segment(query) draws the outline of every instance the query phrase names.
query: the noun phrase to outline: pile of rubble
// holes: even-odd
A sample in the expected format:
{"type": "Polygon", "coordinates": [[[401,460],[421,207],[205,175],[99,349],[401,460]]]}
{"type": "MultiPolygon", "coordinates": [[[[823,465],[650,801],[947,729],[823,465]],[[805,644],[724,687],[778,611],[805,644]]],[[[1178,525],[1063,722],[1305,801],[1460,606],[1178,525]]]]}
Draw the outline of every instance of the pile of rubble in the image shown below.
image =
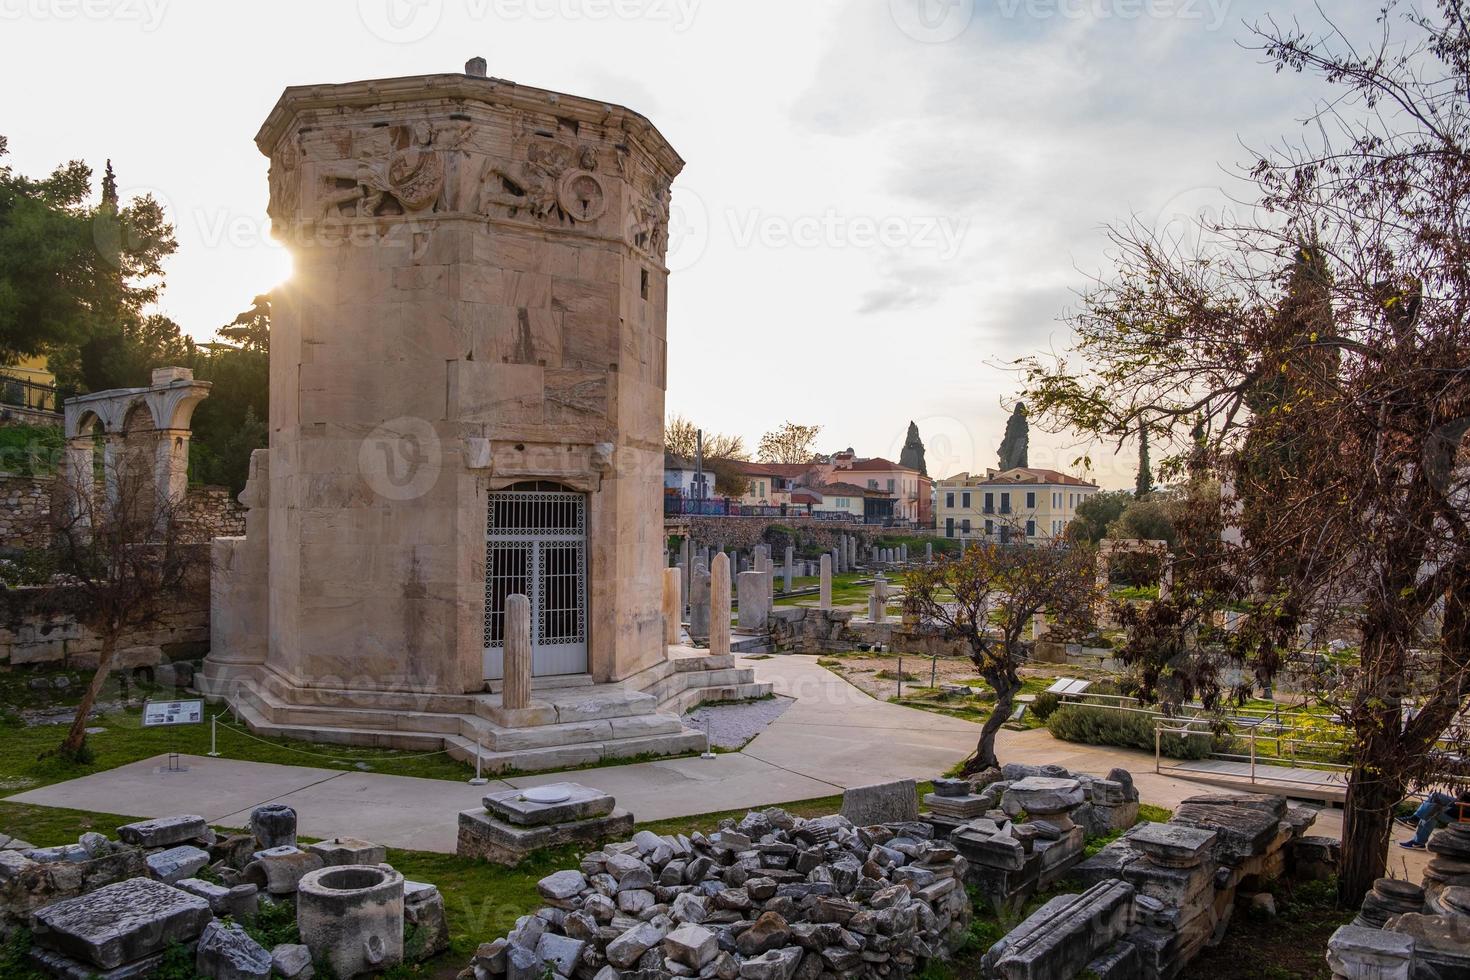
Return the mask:
{"type": "Polygon", "coordinates": [[[442,897],[433,885],[406,882],[385,863],[385,847],[349,838],[298,847],[295,814],[289,807],[270,805],[255,810],[250,832],[219,837],[198,815],[178,815],[121,826],[116,843],[97,833],[84,834],[76,845],[0,853],[0,933],[28,927],[32,934],[31,962],[46,973],[65,978],[148,976],[161,965],[170,946],[182,945],[192,953],[196,972],[203,977],[308,980],[319,963],[326,963],[337,977],[348,977],[430,958],[449,947],[442,897]],[[296,913],[302,942],[264,948],[245,931],[267,905],[284,905],[296,913]],[[331,915],[310,914],[325,903],[331,915]]]}
{"type": "Polygon", "coordinates": [[[1064,767],[1010,764],[994,775],[1001,776],[975,792],[964,780],[937,780],[935,793],[926,798],[932,824],[944,832],[968,862],[967,883],[993,904],[1015,906],[1036,891],[1064,878],[1082,857],[1086,839],[1130,827],[1137,819],[1139,800],[1130,772],[1114,768],[1105,779],[1069,772],[1064,767]]]}
{"type": "Polygon", "coordinates": [[[903,977],[921,970],[926,960],[948,956],[965,940],[971,907],[962,884],[966,863],[952,846],[935,837],[934,826],[917,820],[917,801],[912,781],[850,792],[844,810],[860,817],[898,817],[859,825],[843,814],[804,820],[776,807],[723,822],[716,833],[666,836],[642,831],[629,841],[607,845],[583,858],[579,869],[556,872],[537,883],[546,907],[520,919],[508,936],[480,947],[464,980],[543,976],[596,978],[676,976],[755,980],[832,977],[903,977]]]}
{"type": "Polygon", "coordinates": [[[1470,977],[1470,824],[1456,823],[1434,832],[1426,845],[1432,856],[1420,886],[1402,879],[1382,878],[1374,884],[1352,924],[1338,929],[1330,939],[1327,960],[1337,980],[1433,980],[1451,977],[1470,977]]]}
{"type": "MultiPolygon", "coordinates": [[[[1052,899],[989,950],[984,961],[989,975],[1014,980],[1065,980],[1085,971],[1101,980],[1173,978],[1182,975],[1187,964],[1207,945],[1222,940],[1237,899],[1291,870],[1295,845],[1316,817],[1315,809],[1289,806],[1283,797],[1259,795],[1206,795],[1185,799],[1168,823],[1139,823],[1091,858],[1071,865],[1067,872],[1088,887],[1085,892],[1052,899]]],[[[1320,846],[1313,844],[1313,862],[1320,858],[1320,846]]],[[[1044,814],[1045,821],[1055,824],[1055,816],[1044,814]]]]}

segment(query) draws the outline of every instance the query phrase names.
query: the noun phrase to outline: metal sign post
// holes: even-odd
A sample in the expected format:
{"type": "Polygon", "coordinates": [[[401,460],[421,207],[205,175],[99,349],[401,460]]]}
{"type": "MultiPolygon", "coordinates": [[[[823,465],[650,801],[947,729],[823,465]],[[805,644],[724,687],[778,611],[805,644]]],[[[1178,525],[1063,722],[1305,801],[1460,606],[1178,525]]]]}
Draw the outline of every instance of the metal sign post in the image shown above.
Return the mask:
{"type": "MultiPolygon", "coordinates": [[[[191,700],[161,701],[146,701],[143,706],[142,727],[172,727],[203,723],[203,699],[191,700]]],[[[181,764],[178,749],[170,750],[168,766],[154,770],[161,773],[188,772],[188,767],[181,764]]]]}

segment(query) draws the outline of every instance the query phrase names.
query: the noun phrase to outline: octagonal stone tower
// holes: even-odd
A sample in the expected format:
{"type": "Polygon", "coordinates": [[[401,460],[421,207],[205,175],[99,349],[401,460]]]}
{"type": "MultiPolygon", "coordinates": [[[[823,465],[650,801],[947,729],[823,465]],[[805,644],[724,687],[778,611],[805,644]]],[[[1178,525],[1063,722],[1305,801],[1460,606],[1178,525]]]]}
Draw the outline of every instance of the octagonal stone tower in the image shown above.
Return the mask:
{"type": "Polygon", "coordinates": [[[460,694],[483,691],[501,672],[503,600],[510,591],[531,595],[536,675],[587,674],[596,682],[619,681],[663,659],[661,539],[662,429],[666,367],[666,248],[670,184],[684,163],[646,118],[622,107],[483,77],[482,71],[287,88],[255,139],[270,162],[270,217],[295,258],[294,277],[274,296],[270,360],[270,445],[252,460],[247,536],[216,542],[214,634],[206,681],[251,674],[299,689],[460,694]]]}

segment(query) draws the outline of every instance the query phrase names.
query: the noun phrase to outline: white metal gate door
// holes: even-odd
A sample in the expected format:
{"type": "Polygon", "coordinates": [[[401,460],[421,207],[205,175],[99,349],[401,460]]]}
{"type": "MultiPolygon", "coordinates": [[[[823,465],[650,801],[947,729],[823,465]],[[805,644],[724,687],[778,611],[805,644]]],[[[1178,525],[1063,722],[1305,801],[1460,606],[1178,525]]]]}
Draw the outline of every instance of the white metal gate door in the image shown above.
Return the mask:
{"type": "Polygon", "coordinates": [[[586,494],[561,490],[554,484],[517,485],[509,490],[490,493],[487,518],[485,651],[484,667],[487,680],[504,677],[504,613],[506,596],[516,593],[526,594],[530,602],[534,676],[582,673],[587,671],[586,587],[586,494]]]}

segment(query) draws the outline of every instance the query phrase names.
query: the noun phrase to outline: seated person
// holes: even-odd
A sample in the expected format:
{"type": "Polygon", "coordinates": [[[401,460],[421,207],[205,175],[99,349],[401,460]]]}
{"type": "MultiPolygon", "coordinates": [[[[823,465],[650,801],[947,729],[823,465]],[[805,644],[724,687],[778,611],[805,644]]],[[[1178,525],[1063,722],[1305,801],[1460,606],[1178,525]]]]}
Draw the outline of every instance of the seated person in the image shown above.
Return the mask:
{"type": "Polygon", "coordinates": [[[1415,836],[1409,840],[1400,842],[1400,846],[1408,849],[1423,848],[1442,820],[1446,822],[1456,819],[1460,816],[1460,807],[1470,807],[1470,789],[1466,789],[1455,798],[1444,792],[1431,792],[1415,812],[1412,818],[1418,822],[1415,836]]]}

